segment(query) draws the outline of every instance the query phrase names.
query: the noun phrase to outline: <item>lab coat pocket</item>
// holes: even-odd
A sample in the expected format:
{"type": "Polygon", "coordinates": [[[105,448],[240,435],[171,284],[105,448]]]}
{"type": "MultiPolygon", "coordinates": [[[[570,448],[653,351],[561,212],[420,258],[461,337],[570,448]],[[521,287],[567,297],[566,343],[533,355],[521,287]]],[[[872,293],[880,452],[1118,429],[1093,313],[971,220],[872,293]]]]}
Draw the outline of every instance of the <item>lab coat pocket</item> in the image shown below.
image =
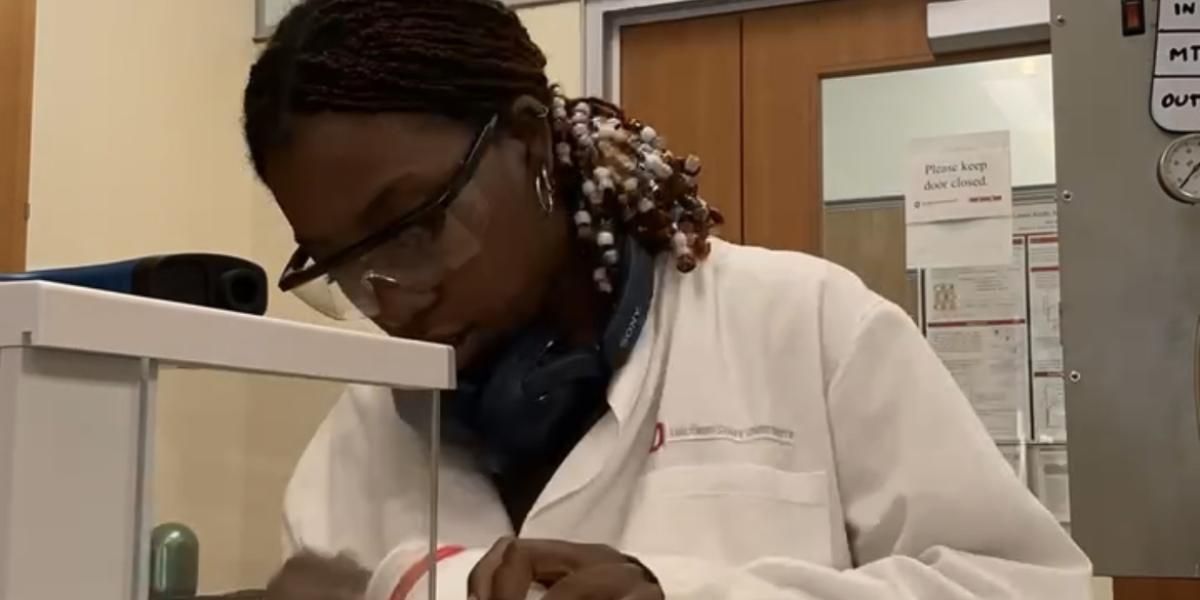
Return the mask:
{"type": "Polygon", "coordinates": [[[786,557],[827,565],[832,564],[832,543],[828,480],[825,472],[791,472],[754,464],[723,464],[715,465],[670,467],[650,472],[644,476],[635,495],[624,534],[622,548],[631,553],[681,555],[716,561],[725,564],[743,564],[763,557],[786,557]]]}

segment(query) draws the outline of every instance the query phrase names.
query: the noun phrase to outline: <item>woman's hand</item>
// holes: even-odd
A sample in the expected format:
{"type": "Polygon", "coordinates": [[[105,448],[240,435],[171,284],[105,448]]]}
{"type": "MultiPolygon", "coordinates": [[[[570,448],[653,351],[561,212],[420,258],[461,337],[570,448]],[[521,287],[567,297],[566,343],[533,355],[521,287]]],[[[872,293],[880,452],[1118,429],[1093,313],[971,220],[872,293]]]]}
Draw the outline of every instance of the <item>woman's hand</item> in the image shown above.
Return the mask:
{"type": "Polygon", "coordinates": [[[362,567],[347,555],[327,556],[306,550],[289,559],[271,581],[266,592],[266,600],[362,600],[372,573],[362,567]]]}
{"type": "Polygon", "coordinates": [[[608,546],[596,544],[582,544],[553,540],[501,538],[473,569],[468,579],[468,594],[474,600],[524,600],[534,582],[548,589],[542,600],[663,600],[664,596],[655,576],[642,564],[608,546]]]}
{"type": "Polygon", "coordinates": [[[568,541],[501,538],[470,572],[467,582],[467,592],[472,600],[524,600],[535,582],[546,588],[545,600],[663,600],[662,589],[650,570],[633,558],[600,544],[574,544],[568,541]]]}

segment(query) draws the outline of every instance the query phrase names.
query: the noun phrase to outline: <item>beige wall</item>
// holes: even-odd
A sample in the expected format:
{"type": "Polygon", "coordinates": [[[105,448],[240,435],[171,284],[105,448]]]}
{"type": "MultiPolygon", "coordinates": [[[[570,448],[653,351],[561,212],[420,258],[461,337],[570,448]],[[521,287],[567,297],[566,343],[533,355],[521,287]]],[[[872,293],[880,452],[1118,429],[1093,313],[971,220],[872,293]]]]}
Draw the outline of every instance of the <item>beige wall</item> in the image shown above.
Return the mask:
{"type": "Polygon", "coordinates": [[[522,20],[534,40],[542,49],[548,59],[547,72],[552,82],[560,83],[568,95],[579,95],[582,91],[582,40],[581,25],[582,21],[581,2],[577,0],[567,0],[562,2],[532,6],[518,10],[522,20]]]}

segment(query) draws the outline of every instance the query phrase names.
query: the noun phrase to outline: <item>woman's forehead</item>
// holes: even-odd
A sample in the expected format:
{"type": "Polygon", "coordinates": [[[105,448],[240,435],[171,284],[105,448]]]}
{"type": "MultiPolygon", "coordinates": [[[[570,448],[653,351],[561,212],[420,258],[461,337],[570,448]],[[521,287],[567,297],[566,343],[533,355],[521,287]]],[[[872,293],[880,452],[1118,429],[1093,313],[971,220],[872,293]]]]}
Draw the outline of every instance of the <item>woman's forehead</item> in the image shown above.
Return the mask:
{"type": "Polygon", "coordinates": [[[360,218],[374,222],[377,212],[403,212],[406,203],[415,205],[437,191],[450,178],[470,143],[472,132],[468,127],[444,117],[416,114],[357,114],[328,113],[296,118],[288,142],[269,153],[264,179],[299,238],[318,240],[337,238],[359,225],[360,218]]]}

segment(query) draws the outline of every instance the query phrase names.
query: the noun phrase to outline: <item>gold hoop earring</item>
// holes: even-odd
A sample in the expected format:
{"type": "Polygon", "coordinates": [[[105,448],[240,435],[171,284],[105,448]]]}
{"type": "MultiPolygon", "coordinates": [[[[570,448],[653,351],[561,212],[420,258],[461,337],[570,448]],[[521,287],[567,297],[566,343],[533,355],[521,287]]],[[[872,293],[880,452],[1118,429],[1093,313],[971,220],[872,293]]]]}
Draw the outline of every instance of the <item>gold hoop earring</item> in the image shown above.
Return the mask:
{"type": "Polygon", "coordinates": [[[534,182],[535,192],[538,198],[539,203],[544,213],[549,214],[554,211],[555,195],[554,185],[550,173],[549,167],[544,166],[535,178],[534,182]]]}

